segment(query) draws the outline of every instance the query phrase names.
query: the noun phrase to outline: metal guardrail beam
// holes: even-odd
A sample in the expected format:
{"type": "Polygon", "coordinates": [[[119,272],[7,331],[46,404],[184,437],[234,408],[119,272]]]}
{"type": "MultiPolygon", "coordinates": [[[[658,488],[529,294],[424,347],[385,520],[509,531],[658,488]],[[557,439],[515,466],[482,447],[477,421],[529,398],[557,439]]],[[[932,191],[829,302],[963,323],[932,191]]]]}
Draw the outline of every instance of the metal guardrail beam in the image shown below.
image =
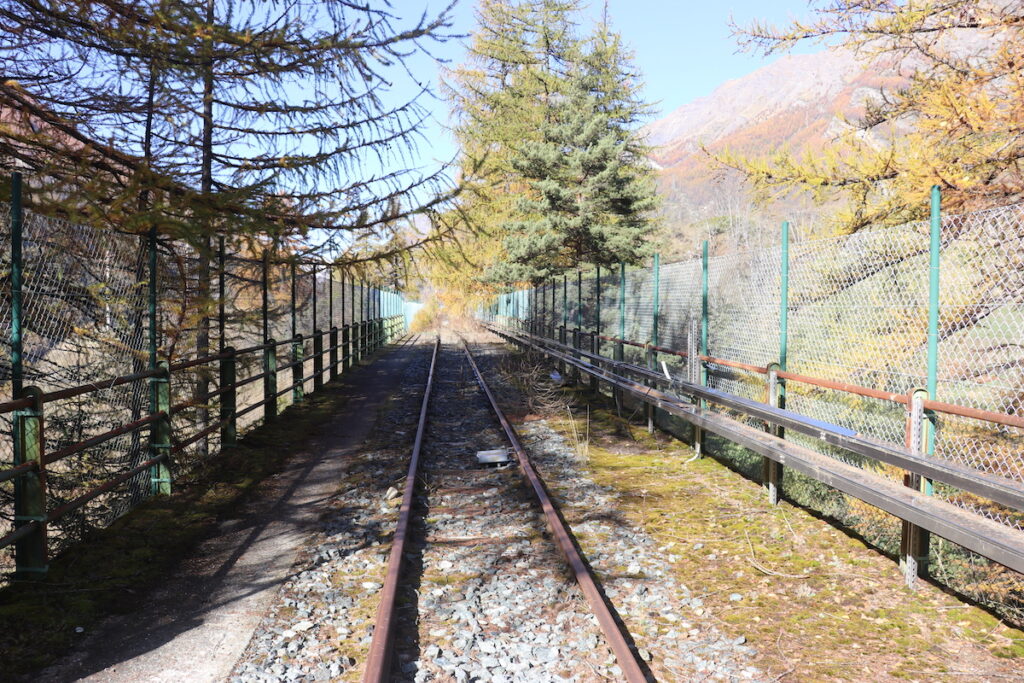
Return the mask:
{"type": "MultiPolygon", "coordinates": [[[[1024,534],[943,501],[802,446],[792,443],[723,415],[702,411],[697,405],[638,383],[592,364],[579,361],[570,355],[530,339],[531,335],[523,335],[488,326],[493,332],[514,343],[535,348],[556,360],[570,365],[679,418],[740,445],[783,465],[921,527],[968,549],[1019,572],[1024,572],[1024,534]]],[[[781,424],[786,412],[756,403],[760,414],[769,414],[781,424]]],[[[920,459],[907,457],[909,453],[894,449],[909,469],[920,459]]],[[[729,396],[699,387],[703,391],[711,391],[708,400],[724,400],[729,396]]],[[[1019,501],[1023,492],[1018,486],[1006,491],[1019,501]]],[[[752,407],[743,399],[744,403],[735,403],[737,411],[752,407]]],[[[793,420],[786,427],[793,428],[801,421],[793,420]]],[[[972,477],[971,485],[983,483],[972,477]]],[[[610,361],[618,366],[626,365],[610,361]]]]}
{"type": "MultiPolygon", "coordinates": [[[[1024,512],[1024,485],[997,475],[989,474],[941,459],[919,455],[908,449],[864,436],[848,428],[811,418],[795,412],[681,380],[670,380],[661,374],[643,367],[576,350],[574,352],[587,358],[592,362],[612,367],[670,387],[678,393],[715,403],[765,421],[770,424],[813,437],[831,445],[865,457],[913,471],[923,476],[961,489],[1024,512]]],[[[526,334],[519,336],[530,337],[537,344],[555,347],[567,352],[568,348],[558,342],[526,334]]]]}

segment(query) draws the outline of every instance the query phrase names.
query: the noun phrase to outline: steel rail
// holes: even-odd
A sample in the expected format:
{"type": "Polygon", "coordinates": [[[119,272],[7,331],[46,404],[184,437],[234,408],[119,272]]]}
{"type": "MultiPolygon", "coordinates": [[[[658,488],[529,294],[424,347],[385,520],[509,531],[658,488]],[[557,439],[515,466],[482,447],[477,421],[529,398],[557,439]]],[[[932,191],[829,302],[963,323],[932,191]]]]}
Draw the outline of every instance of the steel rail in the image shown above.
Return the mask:
{"type": "Polygon", "coordinates": [[[160,454],[141,463],[131,469],[97,487],[48,513],[46,519],[47,523],[53,522],[66,514],[79,508],[100,495],[109,491],[160,462],[167,459],[167,454],[160,454]]]}
{"type": "Polygon", "coordinates": [[[75,397],[85,394],[112,388],[144,379],[160,376],[163,372],[159,368],[90,383],[56,391],[44,393],[42,399],[44,403],[48,403],[75,397]]]}
{"type": "Polygon", "coordinates": [[[17,410],[31,407],[34,401],[30,398],[20,398],[0,403],[0,414],[5,414],[17,410]]]}
{"type": "Polygon", "coordinates": [[[598,622],[607,642],[613,650],[625,680],[631,683],[644,683],[647,679],[639,662],[602,595],[593,576],[576,547],[569,529],[560,516],[553,502],[548,495],[542,480],[530,461],[514,427],[508,420],[486,382],[474,359],[467,343],[463,340],[465,352],[478,383],[489,402],[515,452],[521,471],[529,482],[544,512],[547,524],[598,622]]]}
{"type": "Polygon", "coordinates": [[[394,634],[394,615],[398,586],[409,527],[422,446],[440,345],[440,337],[435,343],[423,397],[397,524],[393,539],[387,567],[387,574],[383,585],[374,623],[374,629],[366,666],[362,679],[363,683],[382,683],[390,679],[391,656],[394,634]]]}
{"type": "Polygon", "coordinates": [[[148,425],[167,416],[162,411],[150,414],[143,418],[120,426],[103,433],[46,454],[42,459],[44,465],[48,465],[70,456],[102,444],[114,438],[125,435],[148,425]]]}

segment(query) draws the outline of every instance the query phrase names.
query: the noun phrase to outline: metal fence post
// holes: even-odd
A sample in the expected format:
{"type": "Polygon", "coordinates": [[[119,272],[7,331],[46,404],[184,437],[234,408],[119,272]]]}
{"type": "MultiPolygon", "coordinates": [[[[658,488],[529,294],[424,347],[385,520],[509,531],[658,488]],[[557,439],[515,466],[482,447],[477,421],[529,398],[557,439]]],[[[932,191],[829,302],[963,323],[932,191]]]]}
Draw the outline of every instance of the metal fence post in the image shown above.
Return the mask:
{"type": "Polygon", "coordinates": [[[264,394],[264,423],[269,422],[276,418],[278,413],[277,378],[277,341],[271,337],[266,340],[264,351],[264,378],[263,382],[264,394]]]}
{"type": "Polygon", "coordinates": [[[314,391],[319,391],[323,386],[323,339],[324,335],[322,331],[318,329],[314,329],[313,334],[313,353],[314,391]]]}
{"type": "MultiPolygon", "coordinates": [[[[619,262],[619,269],[618,325],[618,337],[619,341],[615,343],[615,360],[619,362],[624,361],[625,320],[626,304],[626,266],[624,262],[619,262]]],[[[613,389],[613,396],[618,413],[621,415],[622,407],[622,392],[617,387],[613,389]]]]}
{"type": "Polygon", "coordinates": [[[221,391],[220,398],[221,442],[222,447],[236,446],[237,432],[237,425],[236,410],[237,406],[236,371],[236,364],[237,358],[235,349],[230,346],[221,351],[224,355],[219,362],[219,386],[221,391]]]}
{"type": "Polygon", "coordinates": [[[298,334],[297,325],[297,296],[296,273],[296,262],[292,260],[290,266],[290,311],[291,335],[293,338],[298,334]]]}
{"type": "Polygon", "coordinates": [[[549,338],[556,341],[559,340],[557,318],[557,280],[553,276],[551,279],[551,314],[550,333],[549,338]]]}
{"type": "Polygon", "coordinates": [[[33,462],[37,465],[14,480],[14,523],[16,530],[31,524],[30,532],[15,542],[16,577],[21,578],[38,578],[47,571],[46,504],[46,470],[42,458],[44,451],[44,429],[42,392],[38,387],[30,386],[19,390],[15,397],[31,399],[31,407],[16,411],[13,416],[13,462],[15,466],[33,462]]]}
{"type": "Polygon", "coordinates": [[[12,396],[19,396],[23,387],[23,309],[22,305],[23,273],[23,221],[22,198],[22,175],[16,172],[11,175],[11,213],[10,217],[11,239],[11,364],[12,396]]]}
{"type": "MultiPolygon", "coordinates": [[[[577,268],[577,302],[576,313],[572,338],[572,344],[574,349],[578,350],[582,348],[582,342],[581,338],[582,330],[582,270],[577,268]]],[[[574,369],[573,375],[574,382],[578,382],[582,377],[578,369],[574,369]]],[[[573,355],[577,361],[582,360],[578,352],[573,355]]]]}
{"type": "MultiPolygon", "coordinates": [[[[149,269],[148,286],[148,323],[147,336],[149,361],[148,366],[150,370],[155,370],[157,366],[157,348],[158,344],[157,333],[157,303],[158,281],[158,257],[156,228],[153,224],[148,232],[148,265],[149,269]]],[[[151,392],[151,410],[154,399],[151,392]]]]}
{"type": "Polygon", "coordinates": [[[349,315],[349,323],[345,323],[346,313],[346,304],[345,271],[342,271],[341,278],[341,294],[342,298],[341,305],[342,314],[341,339],[341,360],[343,373],[349,369],[351,356],[350,355],[350,331],[351,315],[349,315]]]}
{"type": "MultiPolygon", "coordinates": [[[[929,399],[937,400],[938,348],[940,312],[940,266],[941,244],[941,189],[936,185],[931,188],[930,217],[929,313],[928,328],[927,390],[929,399]]],[[[935,454],[935,414],[928,411],[928,422],[925,426],[925,452],[930,456],[935,454]]],[[[925,493],[932,495],[932,481],[926,478],[923,483],[925,493]]]]}
{"type": "Polygon", "coordinates": [[[263,340],[265,344],[271,337],[269,327],[269,251],[264,250],[263,254],[261,288],[261,309],[263,340]]]}
{"type": "MultiPolygon", "coordinates": [[[[785,379],[779,377],[779,371],[787,370],[788,354],[788,323],[789,303],[790,225],[788,221],[782,223],[782,237],[780,269],[780,334],[778,362],[769,365],[768,388],[768,403],[774,407],[785,408],[785,379]]],[[[767,492],[768,500],[771,505],[777,505],[782,495],[783,465],[769,458],[763,458],[762,480],[767,492]]],[[[772,430],[773,435],[784,438],[784,428],[776,425],[772,430]]]]}
{"type": "MultiPolygon", "coordinates": [[[[702,241],[701,259],[702,272],[701,277],[701,307],[700,330],[700,348],[698,357],[695,359],[699,373],[700,385],[706,387],[708,379],[707,367],[704,360],[708,355],[708,335],[709,319],[708,301],[709,279],[708,246],[708,241],[702,241]]],[[[704,436],[703,429],[695,426],[694,433],[694,448],[698,456],[702,456],[704,451],[703,446],[704,436]]],[[[705,410],[706,402],[701,398],[697,405],[699,410],[705,410]]]]}
{"type": "Polygon", "coordinates": [[[365,307],[365,281],[360,279],[359,297],[360,295],[359,314],[360,318],[357,339],[357,354],[355,360],[360,361],[365,357],[366,351],[365,320],[366,322],[365,307]]]}
{"type": "MultiPolygon", "coordinates": [[[[924,400],[937,398],[938,352],[940,308],[941,207],[941,189],[936,185],[931,188],[930,198],[929,267],[929,307],[928,311],[926,389],[915,389],[909,396],[909,416],[907,430],[907,447],[916,452],[933,456],[935,452],[935,413],[924,410],[924,400]]],[[[930,533],[926,530],[904,521],[901,540],[901,565],[907,585],[913,588],[918,577],[928,576],[930,533]]],[[[904,475],[904,484],[932,496],[933,490],[932,480],[907,471],[904,475]]]]}
{"type": "MultiPolygon", "coordinates": [[[[769,504],[774,505],[779,504],[782,478],[781,464],[765,456],[762,456],[762,484],[766,491],[769,504]]],[[[779,363],[772,363],[768,364],[767,389],[767,403],[773,407],[779,407],[780,381],[778,374],[780,367],[779,363]]],[[[769,432],[779,435],[780,427],[767,428],[769,432]]]]}
{"type": "MultiPolygon", "coordinates": [[[[655,253],[653,259],[652,286],[652,317],[651,346],[658,346],[660,342],[659,335],[660,303],[660,253],[655,253]]],[[[653,434],[655,427],[655,409],[653,405],[647,404],[648,433],[653,434]]],[[[646,360],[649,369],[655,370],[657,361],[657,352],[652,348],[648,347],[646,360]]],[[[653,386],[652,382],[647,383],[653,386]]]]}
{"type": "Polygon", "coordinates": [[[222,353],[226,347],[226,252],[225,237],[219,234],[218,239],[218,342],[218,348],[222,353]]]}
{"type": "MultiPolygon", "coordinates": [[[[904,519],[902,526],[900,556],[900,566],[903,572],[906,585],[911,588],[916,587],[917,579],[927,575],[929,536],[929,532],[904,519]]],[[[905,442],[906,447],[914,453],[922,453],[926,450],[927,422],[925,418],[924,401],[929,395],[928,390],[917,388],[908,393],[908,413],[905,442]]],[[[904,485],[918,490],[922,489],[922,476],[909,471],[904,473],[904,485]]]]}
{"type": "Polygon", "coordinates": [[[155,397],[154,414],[160,414],[159,418],[153,422],[150,431],[150,450],[151,458],[163,456],[163,459],[151,468],[151,488],[153,494],[169,495],[171,491],[171,482],[170,454],[172,441],[171,406],[171,379],[169,365],[166,360],[161,360],[157,362],[160,374],[150,379],[153,393],[155,397]]]}
{"type": "Polygon", "coordinates": [[[338,366],[339,360],[339,329],[335,326],[331,326],[329,336],[329,344],[330,348],[329,355],[329,359],[330,369],[329,376],[332,381],[337,379],[339,375],[339,370],[338,366]]]}
{"type": "Polygon", "coordinates": [[[298,403],[304,398],[304,384],[303,380],[304,370],[304,337],[300,334],[296,334],[293,339],[292,346],[292,387],[293,403],[298,403]]]}
{"type": "Polygon", "coordinates": [[[619,306],[618,335],[619,341],[616,347],[616,360],[620,362],[624,361],[624,347],[623,340],[625,339],[626,301],[626,264],[620,261],[619,268],[619,306]]]}
{"type": "MultiPolygon", "coordinates": [[[[562,302],[562,322],[559,334],[559,342],[564,345],[568,342],[567,330],[568,326],[568,319],[567,274],[563,273],[562,302]]],[[[567,367],[563,361],[560,369],[561,375],[566,378],[567,372],[567,367]]]]}

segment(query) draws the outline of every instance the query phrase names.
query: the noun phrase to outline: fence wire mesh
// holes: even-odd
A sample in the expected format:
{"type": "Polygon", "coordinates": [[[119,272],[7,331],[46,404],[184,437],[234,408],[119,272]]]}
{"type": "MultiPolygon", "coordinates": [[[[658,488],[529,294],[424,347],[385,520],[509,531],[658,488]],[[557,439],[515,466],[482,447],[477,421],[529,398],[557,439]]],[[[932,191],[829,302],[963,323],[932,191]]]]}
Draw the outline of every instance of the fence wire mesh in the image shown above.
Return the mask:
{"type": "MultiPolygon", "coordinates": [[[[800,375],[902,395],[928,386],[929,274],[929,223],[920,221],[892,228],[864,230],[853,235],[796,243],[789,248],[787,370],[800,375]]],[[[710,387],[759,401],[767,400],[767,373],[721,365],[716,358],[762,368],[780,361],[783,250],[775,247],[710,257],[705,275],[700,258],[660,267],[658,330],[654,329],[653,270],[627,269],[624,286],[618,271],[602,272],[599,290],[592,274],[584,278],[584,329],[597,329],[596,298],[601,291],[600,333],[644,344],[657,338],[662,346],[685,352],[698,346],[703,305],[707,305],[707,382],[710,387]],[[708,281],[707,300],[702,299],[702,277],[708,281]]],[[[943,218],[940,233],[940,290],[938,316],[937,400],[1007,415],[1021,416],[1024,406],[1024,204],[943,218]]],[[[1024,449],[1019,428],[942,413],[932,416],[935,426],[932,456],[1024,484],[1024,449]]],[[[794,381],[786,382],[786,408],[902,447],[908,434],[906,405],[794,381]]],[[[931,541],[933,575],[950,586],[997,608],[1017,623],[1024,623],[1024,577],[939,538],[931,541]]],[[[782,487],[790,499],[840,520],[889,553],[899,552],[900,522],[876,508],[787,470],[782,487]]],[[[562,323],[562,297],[567,280],[571,308],[575,299],[575,277],[539,285],[535,311],[498,309],[508,319],[539,321],[538,332],[546,334],[562,323]]],[[[933,494],[953,504],[1024,533],[1024,514],[949,486],[935,484],[933,494]]],[[[785,437],[891,480],[902,481],[904,472],[794,433],[785,437]]],[[[718,454],[752,477],[761,477],[760,458],[728,443],[714,443],[718,454]]],[[[662,356],[678,380],[692,377],[687,359],[662,356]]],[[[625,346],[626,361],[645,363],[643,348],[625,346]]],[[[605,341],[600,347],[604,355],[613,356],[616,344],[605,341]]]]}
{"type": "MultiPolygon", "coordinates": [[[[149,369],[149,242],[144,236],[114,233],[25,210],[22,231],[23,384],[47,392],[94,384],[88,393],[46,404],[45,453],[52,454],[150,415],[150,387],[144,380],[106,387],[103,381],[149,369]]],[[[229,244],[222,256],[216,248],[205,253],[187,244],[161,240],[157,249],[158,277],[156,316],[158,355],[172,364],[217,353],[224,348],[251,349],[271,338],[283,343],[275,349],[279,368],[293,361],[293,336],[303,334],[303,389],[314,390],[313,332],[370,320],[399,307],[400,295],[357,283],[345,271],[322,264],[280,262],[289,255],[277,252],[266,261],[229,244]],[[266,278],[266,325],[264,329],[264,278],[266,278]]],[[[173,471],[176,481],[187,481],[207,457],[220,450],[220,380],[215,363],[171,372],[174,442],[183,445],[205,431],[210,431],[173,456],[173,471]]],[[[148,428],[144,427],[74,452],[47,466],[47,505],[52,510],[151,458],[148,428]]],[[[143,472],[48,526],[49,555],[53,555],[81,539],[89,529],[109,524],[151,493],[150,472],[143,472]]],[[[0,202],[0,239],[7,246],[0,255],[0,273],[7,284],[0,288],[0,324],[5,330],[0,351],[0,402],[14,399],[12,378],[11,205],[0,202]]],[[[13,528],[14,480],[0,483],[0,537],[13,528]]],[[[0,415],[0,471],[14,463],[11,413],[0,415]]],[[[236,381],[242,382],[265,372],[261,352],[237,357],[236,381]]],[[[263,401],[263,383],[253,380],[237,390],[238,410],[263,401]]],[[[261,407],[238,418],[239,435],[261,423],[267,415],[261,407]]],[[[0,573],[13,569],[13,545],[0,550],[0,573]]],[[[292,368],[279,369],[277,387],[292,385],[292,368]]],[[[291,390],[278,397],[279,411],[294,402],[291,390]]],[[[322,342],[325,353],[330,347],[329,335],[322,342]]]]}

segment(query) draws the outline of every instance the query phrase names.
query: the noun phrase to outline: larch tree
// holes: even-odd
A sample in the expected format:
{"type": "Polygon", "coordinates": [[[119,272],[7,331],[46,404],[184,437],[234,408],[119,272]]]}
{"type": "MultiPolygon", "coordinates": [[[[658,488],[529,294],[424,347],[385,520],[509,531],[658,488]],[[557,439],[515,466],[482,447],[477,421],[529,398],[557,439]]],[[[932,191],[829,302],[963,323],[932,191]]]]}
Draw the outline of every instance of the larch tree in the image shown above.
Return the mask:
{"type": "Polygon", "coordinates": [[[1020,3],[989,0],[913,0],[909,2],[842,0],[819,4],[812,20],[781,27],[760,23],[733,27],[741,47],[772,55],[805,41],[825,41],[832,47],[851,49],[866,60],[883,60],[904,76],[902,85],[883,92],[829,149],[799,156],[783,151],[766,158],[749,158],[726,152],[718,160],[745,173],[763,198],[795,190],[806,191],[819,200],[846,199],[847,208],[836,216],[837,230],[848,232],[873,224],[895,224],[920,218],[927,212],[929,187],[937,184],[943,191],[943,206],[952,211],[980,209],[1019,201],[1024,197],[1024,67],[1024,10],[1020,3]]]}
{"type": "Polygon", "coordinates": [[[107,185],[95,193],[108,221],[119,218],[110,208],[133,206],[140,192],[159,193],[175,205],[164,208],[180,220],[176,235],[201,243],[208,234],[229,224],[234,233],[276,233],[307,238],[315,229],[320,249],[342,246],[358,235],[376,234],[383,238],[399,216],[432,211],[451,198],[442,174],[422,174],[410,168],[425,114],[416,97],[403,99],[388,91],[391,78],[411,53],[447,36],[448,11],[403,22],[385,1],[358,4],[337,0],[312,4],[208,0],[122,2],[2,0],[0,12],[7,28],[0,50],[5,60],[5,80],[0,86],[0,109],[29,125],[6,126],[0,136],[0,154],[29,168],[38,181],[81,186],[69,210],[82,212],[83,187],[107,185]]]}

